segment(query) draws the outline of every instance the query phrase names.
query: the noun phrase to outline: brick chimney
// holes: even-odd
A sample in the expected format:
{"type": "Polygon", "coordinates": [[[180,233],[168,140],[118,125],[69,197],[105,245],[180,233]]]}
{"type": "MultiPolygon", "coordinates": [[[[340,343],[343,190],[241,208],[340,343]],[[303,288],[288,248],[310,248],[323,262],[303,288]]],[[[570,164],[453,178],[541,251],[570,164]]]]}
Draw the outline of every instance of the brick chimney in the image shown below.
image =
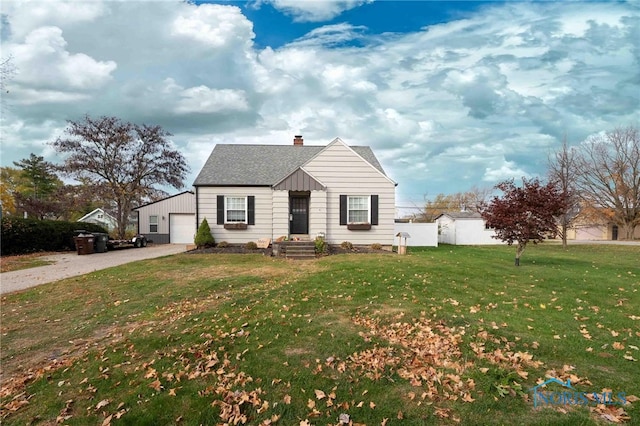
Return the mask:
{"type": "Polygon", "coordinates": [[[303,146],[303,139],[301,135],[297,135],[295,136],[294,137],[294,141],[293,139],[294,146],[303,146]]]}

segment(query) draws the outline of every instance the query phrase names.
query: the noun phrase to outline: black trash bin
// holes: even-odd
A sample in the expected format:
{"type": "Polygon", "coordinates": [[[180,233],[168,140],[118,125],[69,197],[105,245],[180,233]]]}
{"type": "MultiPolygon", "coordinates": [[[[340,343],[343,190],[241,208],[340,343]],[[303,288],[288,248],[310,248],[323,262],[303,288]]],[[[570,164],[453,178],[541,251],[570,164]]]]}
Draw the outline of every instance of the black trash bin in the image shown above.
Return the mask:
{"type": "Polygon", "coordinates": [[[80,234],[74,238],[78,255],[86,255],[94,253],[94,243],[95,237],[91,234],[80,234]]]}
{"type": "Polygon", "coordinates": [[[93,234],[95,238],[94,243],[94,252],[97,253],[104,253],[108,251],[107,245],[108,239],[108,234],[104,233],[96,233],[94,232],[93,234]]]}

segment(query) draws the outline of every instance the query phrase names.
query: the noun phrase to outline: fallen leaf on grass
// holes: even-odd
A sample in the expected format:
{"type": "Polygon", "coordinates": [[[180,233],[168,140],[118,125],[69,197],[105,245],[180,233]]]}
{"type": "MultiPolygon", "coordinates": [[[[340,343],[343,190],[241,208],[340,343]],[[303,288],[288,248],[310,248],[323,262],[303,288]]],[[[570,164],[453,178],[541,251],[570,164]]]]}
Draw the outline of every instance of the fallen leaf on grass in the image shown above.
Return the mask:
{"type": "Polygon", "coordinates": [[[475,400],[469,393],[465,393],[462,399],[463,401],[468,402],[474,402],[475,400]]]}
{"type": "Polygon", "coordinates": [[[321,390],[316,389],[314,392],[317,399],[320,400],[326,397],[326,394],[321,390]]]}
{"type": "Polygon", "coordinates": [[[96,405],[95,409],[97,410],[103,407],[104,407],[110,403],[110,400],[106,399],[103,400],[102,400],[96,405]]]}
{"type": "Polygon", "coordinates": [[[159,392],[160,390],[161,392],[162,386],[160,380],[156,379],[156,380],[149,384],[149,388],[150,387],[159,392]]]}

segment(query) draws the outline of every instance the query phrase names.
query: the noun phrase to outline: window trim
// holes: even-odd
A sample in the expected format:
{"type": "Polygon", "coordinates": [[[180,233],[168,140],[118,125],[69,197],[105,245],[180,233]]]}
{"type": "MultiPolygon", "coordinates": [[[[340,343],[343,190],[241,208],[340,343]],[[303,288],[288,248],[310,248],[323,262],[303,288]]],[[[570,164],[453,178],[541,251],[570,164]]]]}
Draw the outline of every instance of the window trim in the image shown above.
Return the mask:
{"type": "Polygon", "coordinates": [[[380,198],[378,194],[365,195],[361,194],[339,194],[339,222],[340,226],[347,226],[347,228],[351,230],[369,229],[373,226],[379,225],[379,220],[380,198]],[[361,223],[348,223],[348,197],[368,197],[368,218],[369,222],[361,223]]]}
{"type": "Polygon", "coordinates": [[[248,222],[248,196],[241,196],[226,195],[224,198],[224,224],[237,224],[241,223],[246,225],[248,222]],[[229,199],[244,199],[244,217],[242,221],[228,221],[228,213],[229,199]]]}
{"type": "Polygon", "coordinates": [[[158,233],[159,229],[159,216],[157,215],[149,215],[149,233],[158,233]],[[155,231],[153,229],[152,231],[152,226],[156,226],[155,231]],[[155,218],[155,224],[152,220],[152,218],[155,218]]]}
{"type": "Polygon", "coordinates": [[[347,225],[354,225],[371,224],[371,195],[347,195],[346,201],[347,205],[346,210],[347,208],[347,225]],[[361,221],[357,222],[349,221],[351,211],[362,211],[349,208],[349,203],[351,198],[366,198],[367,206],[367,220],[363,222],[361,221]]]}

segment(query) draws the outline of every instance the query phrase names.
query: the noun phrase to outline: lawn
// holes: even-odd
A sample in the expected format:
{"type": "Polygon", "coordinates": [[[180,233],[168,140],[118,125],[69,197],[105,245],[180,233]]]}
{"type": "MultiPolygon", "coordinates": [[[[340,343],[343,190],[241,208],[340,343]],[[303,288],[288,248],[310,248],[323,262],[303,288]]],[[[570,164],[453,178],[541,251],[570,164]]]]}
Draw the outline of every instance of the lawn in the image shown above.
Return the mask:
{"type": "Polygon", "coordinates": [[[7,272],[47,265],[53,263],[50,261],[46,261],[42,259],[43,255],[48,254],[55,254],[53,253],[33,253],[29,254],[8,256],[0,256],[0,272],[7,272]]]}
{"type": "Polygon", "coordinates": [[[313,261],[289,261],[254,255],[185,254],[128,264],[2,297],[1,334],[3,424],[139,425],[178,424],[382,425],[405,424],[600,424],[616,421],[640,424],[640,300],[640,246],[571,246],[567,251],[558,245],[543,244],[527,250],[519,267],[513,266],[514,248],[445,246],[410,250],[406,257],[393,254],[332,255],[313,261]],[[552,377],[572,386],[571,390],[552,382],[535,393],[531,388],[552,377]]]}

